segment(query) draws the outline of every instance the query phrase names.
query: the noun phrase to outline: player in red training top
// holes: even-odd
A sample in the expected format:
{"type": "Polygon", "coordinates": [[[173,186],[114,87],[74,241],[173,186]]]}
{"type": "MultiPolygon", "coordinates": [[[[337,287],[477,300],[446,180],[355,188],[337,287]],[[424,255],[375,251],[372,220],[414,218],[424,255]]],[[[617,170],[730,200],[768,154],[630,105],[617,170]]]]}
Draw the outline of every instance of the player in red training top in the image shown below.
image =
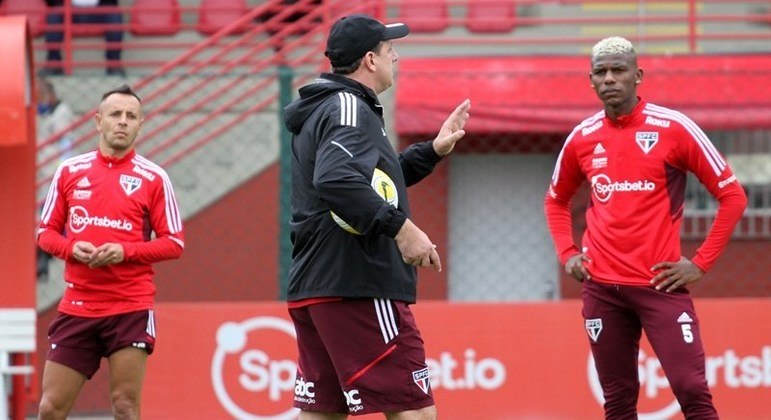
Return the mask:
{"type": "Polygon", "coordinates": [[[611,37],[598,42],[592,49],[590,81],[605,109],[581,122],[568,137],[560,153],[545,200],[546,219],[560,260],[568,274],[583,282],[583,315],[605,400],[605,417],[609,419],[635,419],[639,385],[637,361],[641,332],[643,327],[686,418],[710,419],[718,418],[706,380],[704,351],[702,346],[698,319],[686,286],[699,280],[710,268],[726,245],[746,205],[746,195],[725,160],[698,126],[682,113],[646,102],[636,95],[636,86],[642,82],[644,71],[637,66],[636,53],[631,43],[623,38],[611,37]],[[681,256],[680,235],[687,171],[693,172],[720,204],[710,232],[692,260],[681,256]],[[570,201],[579,185],[585,180],[591,184],[591,199],[586,214],[587,227],[580,248],[573,243],[570,201]]]}
{"type": "Polygon", "coordinates": [[[117,419],[139,419],[141,390],[144,379],[147,357],[153,351],[155,339],[153,304],[155,291],[151,263],[180,257],[184,247],[182,221],[169,177],[163,169],[135,152],[134,144],[143,121],[140,98],[126,84],[104,94],[95,117],[96,128],[100,136],[97,150],[65,160],[56,171],[43,208],[37,241],[42,249],[65,261],[64,279],[67,286],[58,308],[59,313],[48,329],[50,347],[44,369],[39,419],[63,419],[67,417],[84,383],[97,371],[102,357],[108,358],[113,415],[117,419]]]}

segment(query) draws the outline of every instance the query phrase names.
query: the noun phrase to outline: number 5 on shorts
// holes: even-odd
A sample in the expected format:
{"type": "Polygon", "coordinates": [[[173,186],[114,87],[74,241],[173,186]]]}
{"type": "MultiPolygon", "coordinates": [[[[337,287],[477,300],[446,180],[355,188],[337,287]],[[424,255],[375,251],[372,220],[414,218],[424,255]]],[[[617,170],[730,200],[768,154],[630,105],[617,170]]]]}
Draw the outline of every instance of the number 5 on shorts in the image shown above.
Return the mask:
{"type": "Polygon", "coordinates": [[[682,331],[684,342],[688,343],[692,343],[694,339],[693,334],[691,330],[691,324],[681,324],[682,331]]]}

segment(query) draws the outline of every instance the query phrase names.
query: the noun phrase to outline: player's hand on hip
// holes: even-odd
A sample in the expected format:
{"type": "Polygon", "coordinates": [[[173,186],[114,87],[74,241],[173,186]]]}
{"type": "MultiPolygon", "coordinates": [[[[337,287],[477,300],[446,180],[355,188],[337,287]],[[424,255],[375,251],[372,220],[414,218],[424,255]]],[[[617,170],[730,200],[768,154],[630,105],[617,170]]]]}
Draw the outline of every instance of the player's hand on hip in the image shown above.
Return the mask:
{"type": "Polygon", "coordinates": [[[124,250],[122,245],[118,243],[105,243],[94,250],[91,256],[91,260],[89,264],[91,268],[99,267],[122,262],[124,259],[124,250]]]}
{"type": "Polygon", "coordinates": [[[411,220],[407,219],[395,238],[398,247],[402,255],[403,261],[407,264],[419,267],[429,267],[433,266],[437,271],[441,271],[441,261],[435,246],[424,232],[417,227],[411,220]]]}
{"type": "Polygon", "coordinates": [[[667,292],[671,292],[678,288],[697,281],[703,277],[704,272],[691,262],[688,258],[681,256],[680,260],[676,262],[661,262],[654,265],[651,269],[651,271],[658,274],[650,280],[650,284],[654,285],[657,290],[663,289],[667,292]]]}
{"type": "Polygon", "coordinates": [[[591,280],[591,276],[589,272],[586,268],[585,263],[590,261],[590,259],[585,253],[581,253],[573,256],[569,258],[564,267],[567,274],[573,277],[580,282],[583,282],[585,280],[591,280]]]}
{"type": "Polygon", "coordinates": [[[92,254],[96,248],[92,243],[85,241],[76,241],[73,245],[72,253],[72,257],[78,262],[86,264],[90,263],[92,254]]]}
{"type": "Polygon", "coordinates": [[[437,136],[433,142],[433,147],[436,153],[441,156],[445,156],[451,152],[458,141],[465,136],[465,130],[463,129],[469,117],[470,103],[470,99],[465,99],[450,115],[444,122],[437,136]]]}

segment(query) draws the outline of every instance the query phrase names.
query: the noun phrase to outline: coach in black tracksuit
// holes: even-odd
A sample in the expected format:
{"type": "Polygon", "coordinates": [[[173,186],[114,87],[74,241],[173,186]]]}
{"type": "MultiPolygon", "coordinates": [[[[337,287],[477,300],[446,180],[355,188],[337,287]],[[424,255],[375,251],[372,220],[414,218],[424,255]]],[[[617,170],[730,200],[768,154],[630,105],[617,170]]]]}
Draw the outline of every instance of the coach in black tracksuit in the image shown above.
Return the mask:
{"type": "Polygon", "coordinates": [[[391,40],[408,35],[406,24],[385,25],[365,15],[352,15],[335,22],[328,37],[326,53],[335,74],[324,74],[299,91],[301,97],[285,108],[285,124],[292,133],[292,191],[291,196],[293,257],[288,290],[289,311],[297,332],[299,357],[294,406],[308,412],[331,413],[409,412],[424,419],[437,416],[429,384],[423,344],[408,305],[416,301],[416,266],[441,268],[439,255],[428,237],[409,218],[410,214],[406,188],[422,180],[465,134],[463,127],[468,117],[469,101],[465,99],[445,121],[435,140],[413,145],[397,155],[385,132],[382,107],[376,96],[392,85],[394,64],[399,59],[391,40]]]}
{"type": "Polygon", "coordinates": [[[294,251],[288,294],[289,301],[321,296],[360,297],[381,297],[413,303],[416,297],[416,269],[404,262],[394,238],[410,214],[406,188],[429,175],[441,158],[434,150],[431,142],[417,143],[398,155],[386,135],[381,105],[371,89],[345,76],[323,73],[315,82],[300,89],[300,99],[286,109],[286,124],[293,133],[292,190],[292,239],[294,251]],[[385,172],[393,182],[399,208],[382,199],[370,184],[375,167],[385,172]],[[331,210],[361,234],[352,234],[340,227],[330,214],[331,210]],[[341,123],[340,115],[351,111],[357,120],[341,123]]]}

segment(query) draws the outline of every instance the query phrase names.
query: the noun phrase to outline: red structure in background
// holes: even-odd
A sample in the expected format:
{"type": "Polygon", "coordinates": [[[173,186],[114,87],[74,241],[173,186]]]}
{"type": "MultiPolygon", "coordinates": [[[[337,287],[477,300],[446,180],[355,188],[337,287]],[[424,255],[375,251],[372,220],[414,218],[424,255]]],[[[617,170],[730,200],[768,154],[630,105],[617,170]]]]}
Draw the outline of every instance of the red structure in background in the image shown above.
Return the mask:
{"type": "MultiPolygon", "coordinates": [[[[474,117],[468,123],[468,132],[480,135],[514,133],[568,133],[580,121],[601,109],[601,104],[588,86],[589,62],[586,56],[520,57],[490,57],[412,58],[400,61],[397,95],[396,126],[401,136],[432,135],[433,126],[441,124],[447,107],[465,97],[473,98],[474,117]]],[[[771,71],[771,55],[700,55],[654,56],[642,55],[638,61],[645,72],[640,94],[655,103],[674,108],[686,114],[706,130],[771,128],[771,87],[768,82],[771,71]]]]}
{"type": "MultiPolygon", "coordinates": [[[[579,300],[551,303],[474,303],[422,302],[412,308],[424,338],[432,390],[442,420],[488,419],[602,419],[602,394],[592,364],[579,300]]],[[[147,379],[143,392],[143,415],[151,419],[293,419],[291,404],[294,396],[296,351],[294,331],[284,304],[276,302],[211,302],[205,303],[158,303],[158,324],[164,327],[164,338],[149,361],[147,379]]],[[[770,325],[771,318],[766,301],[759,299],[702,299],[697,302],[711,388],[722,417],[733,419],[760,419],[771,410],[769,391],[771,344],[768,335],[758,334],[758,327],[770,325]]],[[[641,419],[682,419],[659,362],[646,339],[642,339],[639,360],[641,388],[638,407],[641,419]]],[[[382,414],[354,417],[363,420],[383,419],[382,414]]]]}
{"type": "Polygon", "coordinates": [[[33,38],[43,34],[45,26],[47,5],[44,0],[3,0],[0,4],[0,15],[15,15],[19,14],[27,16],[29,27],[33,38]]]}
{"type": "Polygon", "coordinates": [[[172,35],[178,33],[181,27],[181,17],[180,8],[177,0],[135,0],[130,10],[130,19],[129,28],[132,34],[137,36],[172,35]]]}
{"type": "Polygon", "coordinates": [[[9,410],[14,420],[25,418],[25,406],[36,386],[27,384],[25,376],[33,375],[32,385],[37,383],[33,368],[36,347],[35,336],[36,300],[35,289],[36,281],[34,265],[35,261],[34,243],[35,221],[34,183],[35,175],[35,123],[34,78],[29,28],[25,16],[1,16],[0,21],[0,56],[7,60],[0,83],[0,187],[3,197],[0,201],[0,231],[2,235],[0,242],[0,338],[0,403],[0,415],[5,419],[9,410]],[[11,403],[6,405],[6,376],[12,377],[11,403]]]}

